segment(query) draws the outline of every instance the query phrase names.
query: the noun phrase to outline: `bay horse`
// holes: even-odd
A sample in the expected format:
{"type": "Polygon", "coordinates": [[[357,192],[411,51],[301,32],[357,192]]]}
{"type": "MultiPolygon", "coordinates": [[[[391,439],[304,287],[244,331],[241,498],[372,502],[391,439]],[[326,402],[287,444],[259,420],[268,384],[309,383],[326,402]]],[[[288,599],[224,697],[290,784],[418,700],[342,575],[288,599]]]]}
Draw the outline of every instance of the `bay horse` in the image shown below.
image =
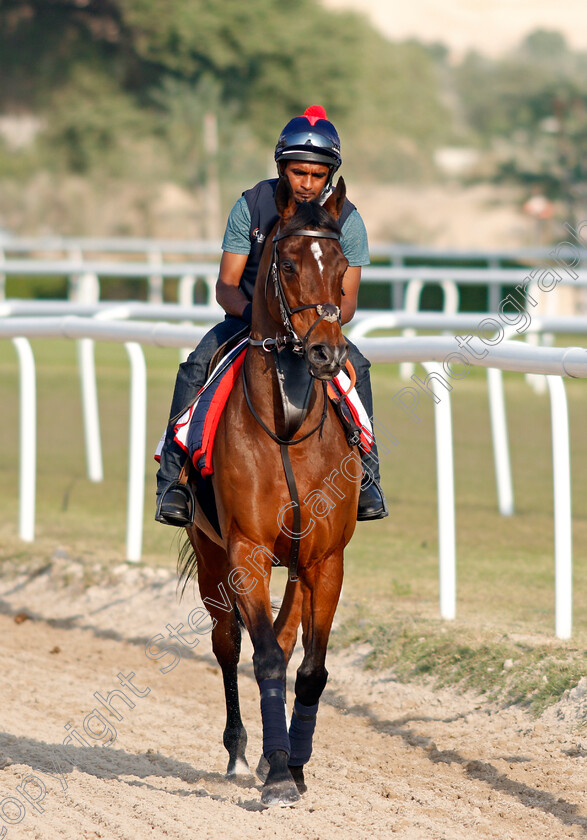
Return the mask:
{"type": "Polygon", "coordinates": [[[185,581],[197,571],[200,594],[212,617],[212,647],[222,671],[227,713],[223,741],[229,755],[227,776],[250,771],[245,756],[247,736],[240,714],[237,675],[240,647],[240,617],[252,639],[254,673],[260,689],[265,777],[260,801],[266,805],[290,805],[306,790],[303,768],[310,756],[318,702],[327,681],[325,662],[327,644],[343,581],[343,551],[355,528],[361,472],[357,448],[351,446],[326,392],[326,382],[338,374],[348,358],[348,346],[341,330],[340,312],[343,279],[348,263],[342,252],[338,221],[347,192],[342,177],[323,207],[315,201],[297,205],[286,177],[279,180],[275,197],[279,218],[265,243],[253,296],[251,332],[244,362],[220,420],[214,445],[214,471],[211,478],[218,512],[219,536],[197,503],[194,524],[186,530],[194,553],[180,557],[179,569],[185,581]],[[294,649],[301,621],[304,655],[296,676],[294,708],[288,732],[285,708],[286,669],[294,649]],[[269,588],[272,564],[289,566],[288,580],[278,615],[273,619],[269,588]]]}

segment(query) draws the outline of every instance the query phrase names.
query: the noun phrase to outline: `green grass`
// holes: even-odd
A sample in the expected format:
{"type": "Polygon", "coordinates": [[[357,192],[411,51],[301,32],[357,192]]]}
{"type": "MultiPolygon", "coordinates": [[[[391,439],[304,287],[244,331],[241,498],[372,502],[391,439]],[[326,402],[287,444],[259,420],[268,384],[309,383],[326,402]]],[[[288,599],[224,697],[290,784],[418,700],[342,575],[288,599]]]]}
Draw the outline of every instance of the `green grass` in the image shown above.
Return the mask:
{"type": "MultiPolygon", "coordinates": [[[[534,394],[521,375],[505,374],[507,408],[515,492],[515,515],[506,519],[498,514],[484,370],[476,369],[452,391],[457,511],[457,622],[449,623],[438,620],[438,539],[433,409],[431,400],[422,395],[417,425],[392,400],[401,386],[396,365],[374,365],[372,375],[378,422],[399,441],[382,452],[383,483],[390,507],[389,519],[359,524],[345,557],[345,584],[334,639],[337,644],[366,640],[372,645],[371,666],[391,665],[402,680],[433,675],[438,680],[468,687],[484,686],[503,701],[532,697],[533,709],[577,681],[584,669],[584,651],[587,646],[587,439],[584,432],[586,382],[567,381],[571,429],[574,557],[574,613],[573,644],[554,641],[554,560],[549,396],[534,394]],[[510,659],[518,665],[503,672],[503,662],[510,659]]],[[[26,565],[47,562],[59,546],[91,565],[120,563],[125,557],[127,477],[129,366],[123,345],[97,343],[96,354],[105,479],[100,485],[87,481],[75,342],[34,340],[38,384],[38,447],[36,543],[29,545],[18,540],[18,372],[15,352],[9,341],[0,341],[0,503],[2,511],[0,560],[26,565]]],[[[145,347],[149,379],[147,453],[153,452],[166,421],[178,362],[177,351],[145,347]]],[[[143,563],[175,566],[178,531],[153,522],[156,463],[147,459],[143,563]]]]}
{"type": "Polygon", "coordinates": [[[548,706],[556,702],[585,675],[587,650],[573,642],[518,637],[486,628],[479,629],[462,621],[452,625],[416,616],[400,618],[395,612],[377,620],[362,607],[342,608],[344,618],[334,631],[331,644],[335,650],[368,642],[370,650],[365,659],[365,669],[390,669],[399,681],[430,680],[436,688],[451,686],[485,695],[487,700],[502,706],[518,704],[537,716],[548,706]]]}

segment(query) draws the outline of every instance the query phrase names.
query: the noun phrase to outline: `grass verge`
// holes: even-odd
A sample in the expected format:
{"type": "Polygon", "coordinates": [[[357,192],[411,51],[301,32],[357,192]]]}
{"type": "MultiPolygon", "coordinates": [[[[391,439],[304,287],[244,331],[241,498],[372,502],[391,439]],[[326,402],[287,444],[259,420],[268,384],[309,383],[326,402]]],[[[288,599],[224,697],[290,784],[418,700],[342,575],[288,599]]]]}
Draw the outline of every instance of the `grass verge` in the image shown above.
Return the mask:
{"type": "Polygon", "coordinates": [[[423,681],[437,688],[451,687],[461,691],[472,691],[501,707],[518,705],[537,717],[549,706],[557,702],[586,675],[587,651],[575,643],[531,638],[518,638],[513,634],[496,635],[494,631],[473,629],[469,626],[447,624],[437,620],[387,616],[383,619],[374,618],[363,609],[354,606],[346,609],[332,636],[331,645],[334,650],[367,643],[371,649],[365,659],[365,669],[390,669],[399,682],[423,681]]]}

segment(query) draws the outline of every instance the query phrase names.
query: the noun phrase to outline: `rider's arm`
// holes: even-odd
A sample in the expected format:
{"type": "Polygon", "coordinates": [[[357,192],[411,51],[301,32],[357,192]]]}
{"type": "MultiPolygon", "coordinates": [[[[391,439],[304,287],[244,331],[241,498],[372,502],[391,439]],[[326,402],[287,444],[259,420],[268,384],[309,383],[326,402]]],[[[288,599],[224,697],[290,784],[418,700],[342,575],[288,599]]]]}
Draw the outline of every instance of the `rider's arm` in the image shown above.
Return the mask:
{"type": "Polygon", "coordinates": [[[220,306],[230,315],[242,317],[245,308],[250,302],[243,292],[238,288],[249,254],[238,254],[224,251],[221,260],[218,279],[216,285],[216,299],[220,306]]]}
{"type": "Polygon", "coordinates": [[[216,288],[216,300],[228,314],[241,318],[245,308],[250,302],[239,287],[243,272],[249,255],[251,244],[249,236],[250,226],[250,215],[245,198],[241,197],[236,202],[229,215],[222,244],[223,251],[216,288]]]}
{"type": "Polygon", "coordinates": [[[353,317],[356,311],[362,266],[370,264],[367,234],[363,220],[356,209],[349,215],[342,228],[341,244],[343,252],[349,263],[343,279],[343,289],[345,294],[342,298],[341,316],[342,324],[348,323],[353,317]]]}
{"type": "Polygon", "coordinates": [[[343,285],[344,296],[342,297],[341,312],[341,320],[343,325],[351,321],[354,316],[357,306],[358,294],[361,276],[361,266],[349,266],[344,274],[343,285]]]}

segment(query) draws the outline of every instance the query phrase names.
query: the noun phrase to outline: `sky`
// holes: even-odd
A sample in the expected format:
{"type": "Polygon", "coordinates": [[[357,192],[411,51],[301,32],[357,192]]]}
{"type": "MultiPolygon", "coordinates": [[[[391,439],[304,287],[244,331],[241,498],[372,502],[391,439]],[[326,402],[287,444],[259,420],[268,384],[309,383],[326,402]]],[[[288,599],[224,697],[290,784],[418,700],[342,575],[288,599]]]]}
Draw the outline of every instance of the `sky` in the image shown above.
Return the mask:
{"type": "Polygon", "coordinates": [[[366,14],[380,31],[393,41],[413,37],[426,42],[442,41],[450,48],[454,58],[459,58],[471,47],[494,57],[514,46],[529,32],[537,28],[555,29],[563,33],[572,47],[587,50],[587,0],[321,0],[326,7],[337,9],[348,9],[360,14],[366,14]]]}

